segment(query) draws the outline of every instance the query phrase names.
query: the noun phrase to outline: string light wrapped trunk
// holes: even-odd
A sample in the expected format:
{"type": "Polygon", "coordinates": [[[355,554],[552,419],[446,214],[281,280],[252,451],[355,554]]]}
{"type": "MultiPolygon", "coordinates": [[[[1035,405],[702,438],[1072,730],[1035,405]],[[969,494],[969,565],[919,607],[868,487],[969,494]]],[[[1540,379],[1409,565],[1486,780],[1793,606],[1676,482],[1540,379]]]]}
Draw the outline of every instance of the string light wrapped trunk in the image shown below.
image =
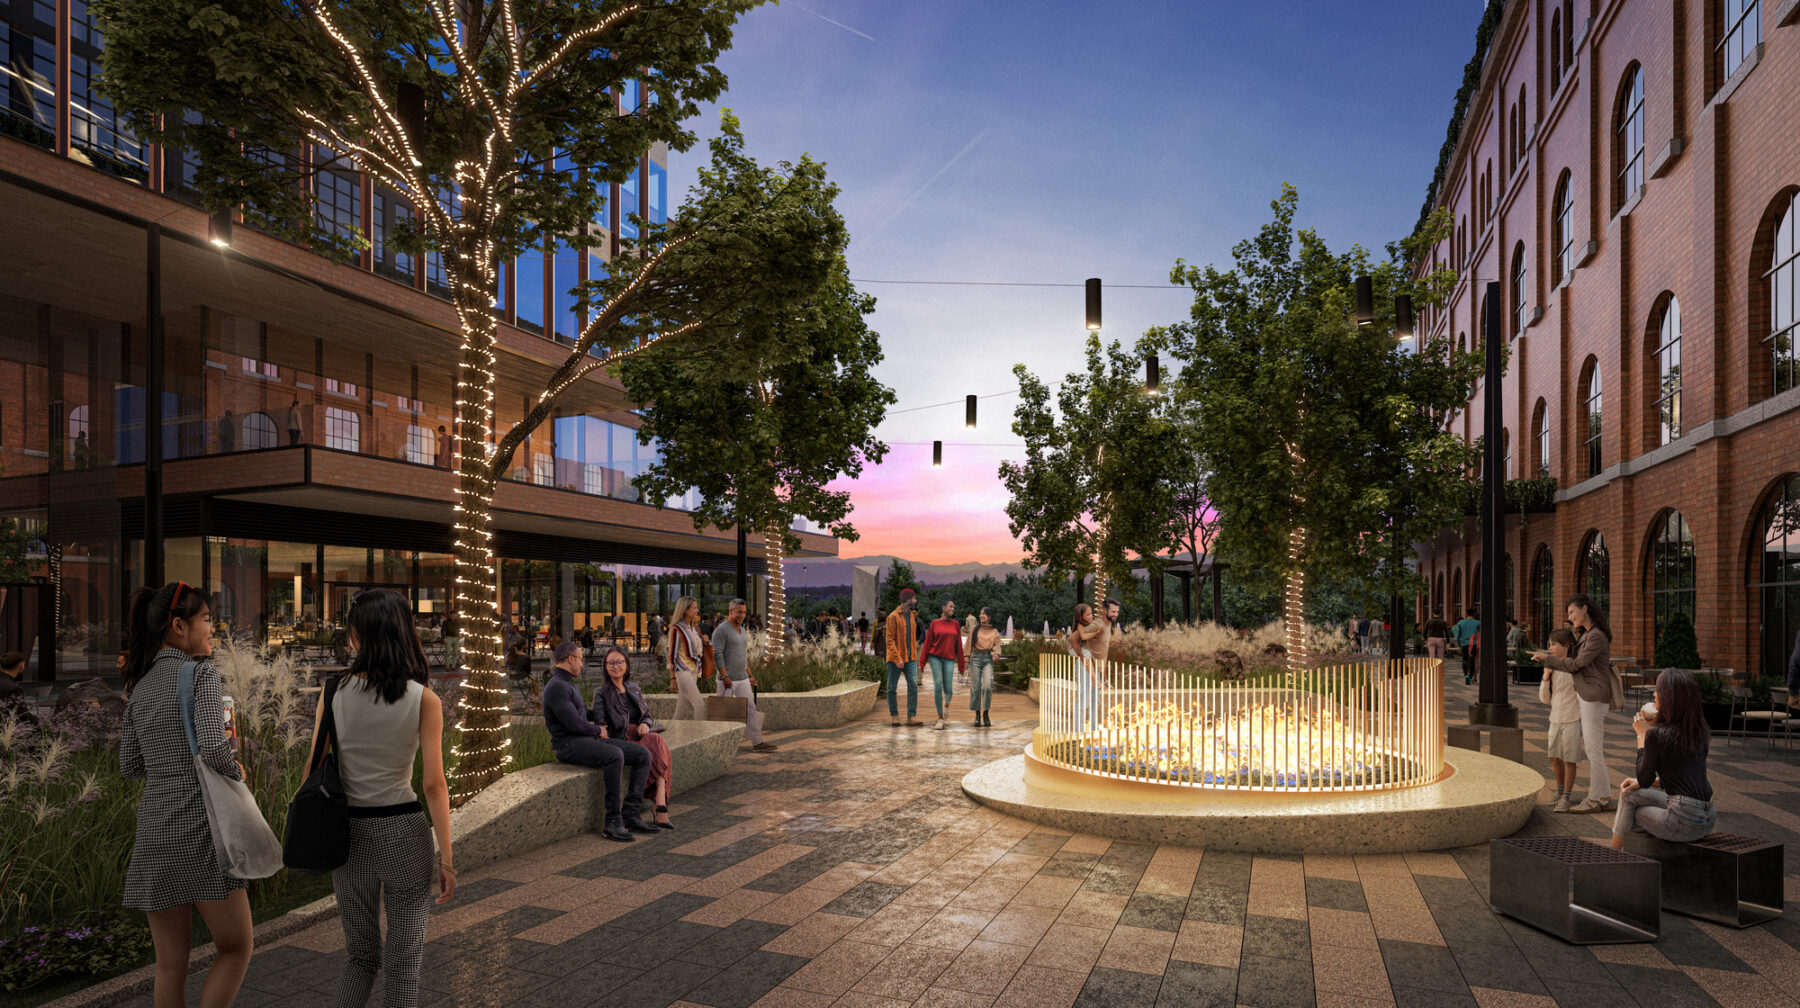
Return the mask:
{"type": "Polygon", "coordinates": [[[778,659],[785,654],[786,635],[785,614],[785,584],[783,567],[785,533],[781,522],[772,519],[765,530],[764,550],[770,581],[767,628],[769,639],[766,660],[778,659]]]}

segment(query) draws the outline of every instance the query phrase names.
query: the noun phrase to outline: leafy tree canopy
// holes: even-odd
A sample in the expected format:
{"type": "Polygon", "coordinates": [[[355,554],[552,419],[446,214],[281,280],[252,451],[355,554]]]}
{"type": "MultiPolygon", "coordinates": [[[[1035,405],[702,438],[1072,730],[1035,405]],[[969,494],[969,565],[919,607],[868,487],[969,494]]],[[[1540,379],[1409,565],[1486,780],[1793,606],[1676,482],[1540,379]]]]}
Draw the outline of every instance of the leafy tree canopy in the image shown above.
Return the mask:
{"type": "Polygon", "coordinates": [[[1179,260],[1171,276],[1196,292],[1189,320],[1153,333],[1154,342],[1182,361],[1180,394],[1196,403],[1206,421],[1198,428],[1197,447],[1210,475],[1209,492],[1221,515],[1221,545],[1240,579],[1276,578],[1297,568],[1288,555],[1288,532],[1297,526],[1308,530],[1307,546],[1297,563],[1312,575],[1361,576],[1382,567],[1387,591],[1410,591],[1413,578],[1396,567],[1394,558],[1461,516],[1461,476],[1475,460],[1475,452],[1435,420],[1464,405],[1480,368],[1480,356],[1435,339],[1413,354],[1393,339],[1392,297],[1405,292],[1419,305],[1440,304],[1456,280],[1447,270],[1414,280],[1409,264],[1436,239],[1444,221],[1390,249],[1388,259],[1376,263],[1362,247],[1335,254],[1312,229],[1294,229],[1298,192],[1289,184],[1271,205],[1274,217],[1256,236],[1235,246],[1232,269],[1200,268],[1179,260]],[[1353,317],[1353,278],[1362,273],[1374,277],[1377,317],[1372,325],[1358,326],[1353,317]]]}

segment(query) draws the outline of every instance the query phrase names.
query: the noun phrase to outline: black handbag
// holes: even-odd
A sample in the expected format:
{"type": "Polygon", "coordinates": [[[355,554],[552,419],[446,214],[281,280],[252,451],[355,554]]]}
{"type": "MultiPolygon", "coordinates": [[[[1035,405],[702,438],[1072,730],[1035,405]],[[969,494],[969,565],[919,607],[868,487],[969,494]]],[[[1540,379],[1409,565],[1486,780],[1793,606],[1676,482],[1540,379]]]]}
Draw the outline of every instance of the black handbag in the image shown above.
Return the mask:
{"type": "Polygon", "coordinates": [[[349,807],[342,787],[338,762],[338,749],[332,703],[339,681],[334,679],[325,689],[321,700],[324,710],[309,762],[313,769],[292,800],[288,810],[282,855],[285,866],[313,874],[325,874],[343,866],[349,857],[349,807]]]}

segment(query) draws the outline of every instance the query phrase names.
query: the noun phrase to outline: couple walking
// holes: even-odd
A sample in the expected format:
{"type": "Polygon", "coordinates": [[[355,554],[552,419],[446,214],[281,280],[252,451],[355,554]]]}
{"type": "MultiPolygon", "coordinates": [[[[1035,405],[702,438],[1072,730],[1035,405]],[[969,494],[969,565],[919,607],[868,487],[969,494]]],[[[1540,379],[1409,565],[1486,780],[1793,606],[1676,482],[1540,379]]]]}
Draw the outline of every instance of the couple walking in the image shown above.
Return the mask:
{"type": "Polygon", "coordinates": [[[696,597],[684,596],[677,600],[667,646],[670,688],[678,693],[673,719],[706,719],[706,708],[699,689],[699,681],[717,672],[717,696],[743,698],[746,702],[746,735],[754,752],[770,752],[779,747],[765,740],[761,732],[762,718],[755,701],[756,681],[748,666],[747,604],[742,598],[730,601],[727,618],[711,628],[710,636],[702,631],[700,607],[696,597]]]}
{"type": "Polygon", "coordinates": [[[955,619],[955,602],[947,600],[941,605],[939,617],[924,626],[916,613],[916,592],[909,587],[900,591],[900,605],[888,616],[885,628],[886,688],[892,726],[901,727],[897,691],[899,681],[903,676],[907,684],[907,726],[917,727],[918,677],[921,656],[931,672],[937,719],[932,728],[944,731],[956,672],[970,672],[970,710],[975,713],[974,726],[991,726],[994,659],[1000,645],[1000,636],[986,607],[979,609],[978,622],[965,644],[962,625],[955,619]]]}

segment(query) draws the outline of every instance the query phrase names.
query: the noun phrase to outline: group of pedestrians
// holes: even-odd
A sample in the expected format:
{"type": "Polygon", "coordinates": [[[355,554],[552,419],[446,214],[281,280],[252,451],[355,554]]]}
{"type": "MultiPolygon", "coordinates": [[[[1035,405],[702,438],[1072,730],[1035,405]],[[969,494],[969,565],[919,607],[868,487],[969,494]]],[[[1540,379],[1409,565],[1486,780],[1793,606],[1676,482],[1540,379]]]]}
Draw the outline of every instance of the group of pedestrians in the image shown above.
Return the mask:
{"type": "MultiPolygon", "coordinates": [[[[449,794],[442,763],[443,710],[439,699],[427,687],[427,665],[405,597],[381,588],[353,595],[345,618],[356,658],[320,701],[307,772],[324,756],[319,728],[328,705],[334,722],[329,734],[348,811],[348,857],[332,876],[347,948],[338,981],[339,1004],[364,1005],[379,972],[390,1005],[415,1003],[429,906],[453,898],[456,877],[449,823],[449,794]],[[423,756],[422,799],[412,786],[414,759],[423,756]]],[[[196,760],[222,777],[241,782],[246,776],[234,750],[220,675],[209,661],[214,633],[210,598],[197,588],[180,582],[139,590],[131,599],[124,679],[128,700],[121,726],[119,762],[124,777],[143,780],[123,905],[146,912],[155,951],[155,1000],[158,1005],[182,1004],[196,910],[211,932],[217,952],[201,988],[202,1006],[226,1006],[235,999],[254,949],[247,880],[230,875],[217,855],[196,760]]]]}
{"type": "Polygon", "coordinates": [[[936,716],[933,730],[947,729],[956,674],[968,673],[973,726],[991,727],[994,666],[1003,640],[986,606],[978,609],[973,626],[967,628],[956,619],[955,601],[943,601],[938,617],[927,622],[917,612],[917,594],[913,588],[901,589],[897,608],[876,624],[875,648],[885,656],[885,686],[892,726],[922,727],[918,717],[919,675],[922,663],[931,675],[936,716]],[[907,708],[905,720],[900,718],[898,688],[902,679],[906,682],[907,708]]]}

